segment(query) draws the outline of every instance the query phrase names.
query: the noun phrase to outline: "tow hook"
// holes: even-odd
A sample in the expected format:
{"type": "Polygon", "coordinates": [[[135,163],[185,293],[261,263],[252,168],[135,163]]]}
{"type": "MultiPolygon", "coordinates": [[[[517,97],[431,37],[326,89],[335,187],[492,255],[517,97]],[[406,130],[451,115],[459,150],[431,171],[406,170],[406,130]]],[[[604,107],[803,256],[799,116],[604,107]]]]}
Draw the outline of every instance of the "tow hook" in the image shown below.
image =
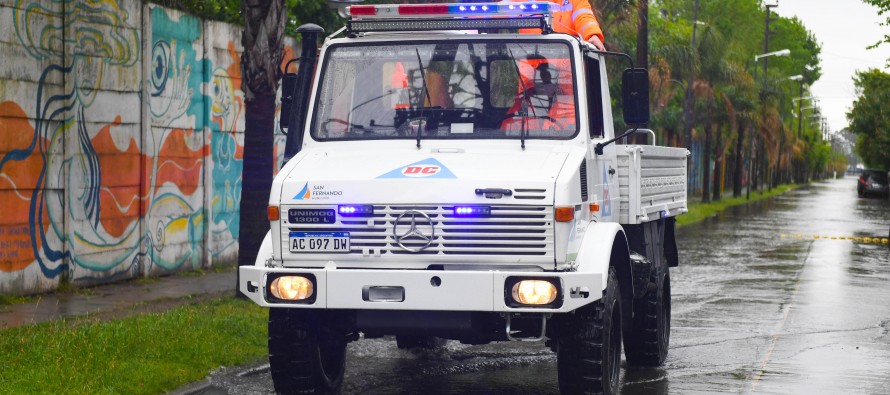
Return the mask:
{"type": "Polygon", "coordinates": [[[526,341],[524,342],[540,341],[544,339],[546,332],[546,323],[551,314],[545,314],[530,316],[525,316],[510,314],[506,314],[506,335],[509,341],[526,341]],[[540,324],[540,332],[536,337],[532,332],[532,336],[521,336],[527,334],[535,329],[540,324]],[[521,329],[513,329],[517,327],[521,329]],[[538,319],[540,322],[538,325],[538,319]]]}

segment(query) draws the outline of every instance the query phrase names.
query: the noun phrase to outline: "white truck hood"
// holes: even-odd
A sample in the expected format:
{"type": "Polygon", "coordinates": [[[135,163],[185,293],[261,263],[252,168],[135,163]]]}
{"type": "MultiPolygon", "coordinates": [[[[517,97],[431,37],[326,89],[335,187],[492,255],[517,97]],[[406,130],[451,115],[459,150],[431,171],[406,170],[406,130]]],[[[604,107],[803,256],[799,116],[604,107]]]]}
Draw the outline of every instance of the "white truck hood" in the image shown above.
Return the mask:
{"type": "Polygon", "coordinates": [[[411,204],[460,203],[552,205],[555,181],[568,155],[564,152],[543,151],[503,152],[464,152],[460,150],[453,152],[409,151],[375,152],[344,150],[331,151],[315,149],[304,154],[283,180],[280,199],[281,204],[311,205],[320,204],[411,204]],[[509,189],[513,195],[496,198],[477,194],[475,190],[488,188],[509,189]]]}

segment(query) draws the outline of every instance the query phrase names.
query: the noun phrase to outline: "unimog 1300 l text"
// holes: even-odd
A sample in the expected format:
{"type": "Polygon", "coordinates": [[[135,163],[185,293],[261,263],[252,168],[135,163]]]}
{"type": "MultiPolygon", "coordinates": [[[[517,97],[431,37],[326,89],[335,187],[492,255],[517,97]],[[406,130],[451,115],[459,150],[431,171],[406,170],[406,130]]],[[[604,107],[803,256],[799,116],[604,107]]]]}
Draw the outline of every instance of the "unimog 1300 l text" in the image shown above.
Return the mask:
{"type": "MultiPolygon", "coordinates": [[[[304,43],[298,72],[285,76],[281,123],[288,131],[286,162],[273,183],[269,200],[270,227],[254,265],[239,268],[239,289],[259,305],[269,307],[269,357],[275,389],[281,393],[336,393],[342,382],[347,344],[362,337],[395,336],[399,347],[430,347],[445,339],[474,344],[502,341],[543,341],[556,353],[559,386],[562,393],[612,393],[618,388],[622,343],[629,366],[661,366],[667,353],[670,328],[670,267],[678,265],[673,218],[687,210],[687,149],[655,146],[655,134],[646,130],[647,144],[619,144],[637,129],[615,136],[605,59],[630,60],[627,55],[600,51],[577,37],[551,32],[551,14],[558,4],[503,2],[413,5],[359,5],[350,7],[345,38],[328,38],[318,54],[315,42],[321,28],[308,24],[300,28],[304,43]],[[519,34],[523,28],[541,28],[541,34],[519,34]]],[[[648,74],[631,66],[622,76],[622,112],[626,125],[648,122],[648,74]]]]}

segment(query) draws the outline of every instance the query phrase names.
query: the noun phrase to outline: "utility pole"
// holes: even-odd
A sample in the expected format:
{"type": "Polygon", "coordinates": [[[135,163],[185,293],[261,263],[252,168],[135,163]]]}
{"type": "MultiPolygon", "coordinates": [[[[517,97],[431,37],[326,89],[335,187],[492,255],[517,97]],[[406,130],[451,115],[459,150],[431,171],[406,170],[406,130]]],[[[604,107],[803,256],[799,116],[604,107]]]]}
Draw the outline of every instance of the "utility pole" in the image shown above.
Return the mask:
{"type": "MultiPolygon", "coordinates": [[[[778,7],[778,0],[776,0],[776,4],[766,4],[765,22],[764,53],[769,53],[769,36],[774,33],[770,29],[770,23],[779,19],[774,17],[773,19],[771,9],[777,7],[778,7]]],[[[768,190],[772,190],[772,169],[769,168],[769,161],[766,157],[766,152],[761,141],[761,157],[768,160],[762,162],[764,168],[761,172],[763,178],[760,183],[762,189],[763,182],[767,182],[768,190]]],[[[768,56],[764,60],[764,82],[768,80],[768,56]]],[[[764,108],[762,111],[763,127],[766,128],[766,112],[764,108]]],[[[769,132],[769,130],[764,131],[769,132]]]]}
{"type": "Polygon", "coordinates": [[[648,29],[648,0],[639,0],[638,7],[638,25],[637,48],[637,67],[641,68],[648,69],[648,54],[649,50],[648,29]]]}
{"type": "MultiPolygon", "coordinates": [[[[692,135],[691,131],[692,127],[693,112],[693,95],[692,88],[694,76],[694,65],[690,62],[689,69],[689,77],[686,83],[686,88],[684,106],[684,143],[691,152],[692,149],[692,135]]],[[[696,35],[699,7],[699,0],[695,0],[694,11],[693,28],[691,42],[691,46],[694,52],[695,50],[696,35]]],[[[687,157],[687,171],[692,175],[692,156],[687,157]]],[[[687,181],[687,194],[692,194],[692,183],[687,181]]]]}
{"type": "MultiPolygon", "coordinates": [[[[766,4],[764,44],[764,53],[770,53],[769,48],[769,37],[773,32],[769,29],[770,22],[777,20],[777,18],[772,18],[771,9],[779,6],[777,0],[776,4],[766,4]]],[[[756,169],[760,174],[760,178],[759,182],[755,183],[755,187],[763,183],[770,169],[763,170],[762,167],[768,167],[769,162],[763,163],[765,154],[762,141],[761,140],[759,149],[761,165],[756,169]]],[[[762,107],[763,105],[763,95],[764,97],[763,85],[768,78],[768,57],[764,57],[763,83],[761,85],[760,92],[762,107]]],[[[761,130],[765,131],[766,123],[766,113],[765,108],[761,108],[761,130]]],[[[752,143],[752,177],[755,171],[753,157],[753,151],[757,145],[756,140],[756,136],[751,137],[756,141],[752,143]]],[[[749,181],[749,189],[752,188],[749,181]]],[[[749,191],[748,196],[751,196],[749,191]]]]}
{"type": "MultiPolygon", "coordinates": [[[[637,37],[636,60],[636,67],[648,70],[648,52],[649,48],[648,31],[648,0],[639,0],[638,5],[638,30],[637,37]]],[[[631,137],[636,143],[645,144],[646,142],[646,136],[641,134],[631,137]]]]}
{"type": "MultiPolygon", "coordinates": [[[[777,20],[777,18],[771,18],[771,9],[777,7],[778,7],[778,0],[777,0],[776,4],[765,4],[766,11],[765,16],[765,25],[764,48],[764,53],[769,53],[769,38],[772,33],[769,27],[771,22],[777,20]]],[[[763,66],[764,70],[764,78],[768,77],[768,58],[764,58],[764,62],[763,66]]]]}

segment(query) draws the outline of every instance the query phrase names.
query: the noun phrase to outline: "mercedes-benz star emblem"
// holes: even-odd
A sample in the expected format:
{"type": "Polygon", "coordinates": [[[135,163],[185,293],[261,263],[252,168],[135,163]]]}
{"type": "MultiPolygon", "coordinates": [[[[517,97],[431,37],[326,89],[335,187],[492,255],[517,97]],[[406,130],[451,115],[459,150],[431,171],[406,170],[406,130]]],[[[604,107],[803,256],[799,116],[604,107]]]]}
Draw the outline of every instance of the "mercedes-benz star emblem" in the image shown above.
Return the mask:
{"type": "Polygon", "coordinates": [[[397,217],[393,229],[393,235],[396,241],[401,248],[410,252],[419,252],[429,247],[435,237],[435,229],[430,216],[420,211],[413,210],[409,210],[397,217]],[[406,230],[400,233],[400,224],[404,230],[402,219],[410,216],[410,227],[406,230]],[[415,241],[425,244],[413,248],[406,246],[404,242],[415,241]],[[419,224],[417,217],[422,217],[419,224]]]}

